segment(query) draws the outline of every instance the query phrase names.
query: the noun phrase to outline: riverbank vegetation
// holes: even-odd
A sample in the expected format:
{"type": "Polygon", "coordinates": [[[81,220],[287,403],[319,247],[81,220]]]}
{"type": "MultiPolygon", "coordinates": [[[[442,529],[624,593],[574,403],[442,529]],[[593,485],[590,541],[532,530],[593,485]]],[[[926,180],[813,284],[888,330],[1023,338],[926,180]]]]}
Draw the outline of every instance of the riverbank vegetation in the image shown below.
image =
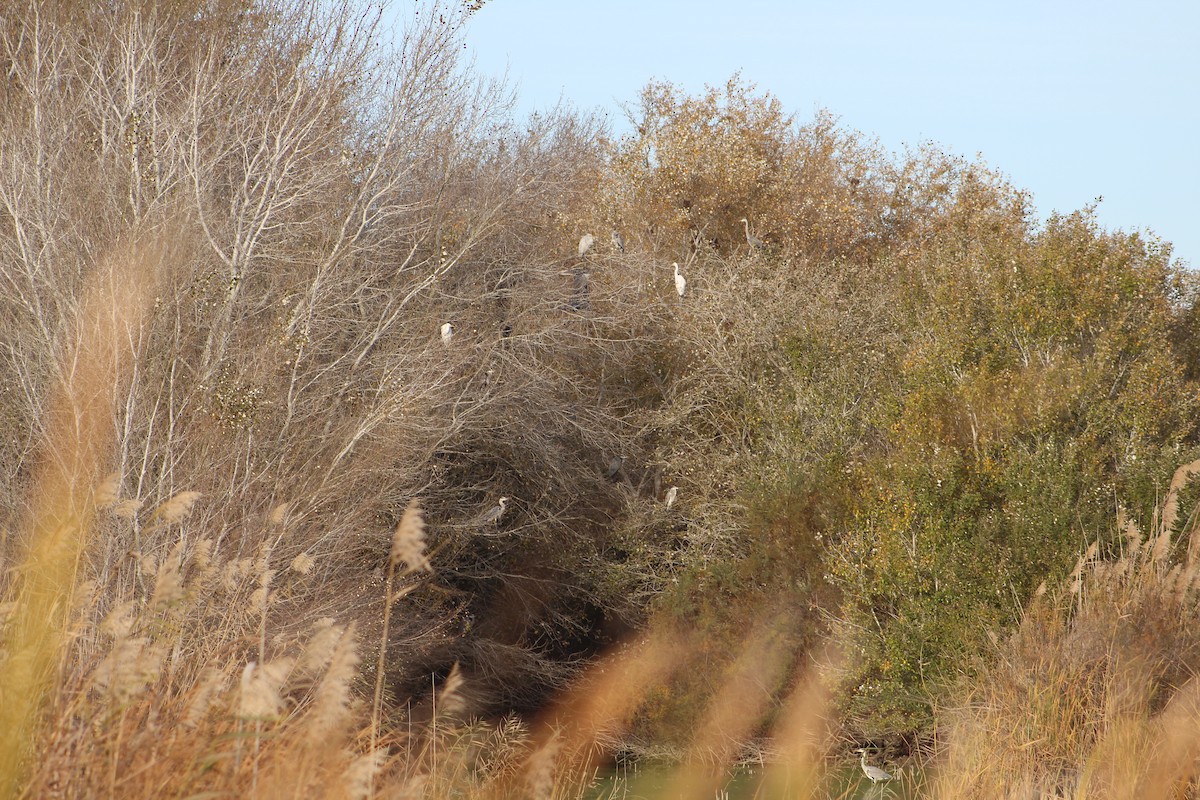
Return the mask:
{"type": "Polygon", "coordinates": [[[620,136],[569,108],[516,121],[505,88],[474,76],[457,61],[472,5],[422,7],[394,42],[376,10],[351,3],[60,3],[6,3],[0,26],[0,562],[4,594],[0,678],[0,775],[6,796],[579,796],[611,760],[664,756],[682,764],[663,796],[709,796],[730,766],[758,754],[764,791],[793,798],[817,791],[825,771],[859,746],[935,796],[1161,796],[1190,790],[1197,753],[1196,520],[1198,311],[1195,278],[1153,237],[1101,229],[1088,208],[1039,220],[1026,194],[993,168],[925,145],[895,154],[826,113],[798,121],[767,92],[738,78],[694,96],[654,82],[630,105],[630,133],[620,136]]]}

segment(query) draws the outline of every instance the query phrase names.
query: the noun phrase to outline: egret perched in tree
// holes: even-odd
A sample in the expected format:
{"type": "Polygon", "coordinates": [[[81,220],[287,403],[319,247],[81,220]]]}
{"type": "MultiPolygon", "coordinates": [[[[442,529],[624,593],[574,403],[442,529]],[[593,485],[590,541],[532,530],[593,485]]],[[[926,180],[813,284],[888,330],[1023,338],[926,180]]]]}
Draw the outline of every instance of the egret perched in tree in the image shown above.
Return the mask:
{"type": "Polygon", "coordinates": [[[509,497],[500,497],[497,502],[497,505],[484,513],[479,519],[481,525],[494,525],[498,523],[505,513],[506,506],[509,501],[509,497]]]}
{"type": "Polygon", "coordinates": [[[449,322],[445,322],[440,327],[440,332],[442,343],[447,346],[449,346],[453,337],[453,325],[449,322]]]}
{"type": "Polygon", "coordinates": [[[744,226],[746,240],[751,249],[762,249],[765,247],[765,243],[760,239],[752,234],[749,229],[748,219],[744,217],[739,220],[744,226]]]}
{"type": "Polygon", "coordinates": [[[890,774],[882,769],[866,763],[866,748],[860,748],[856,751],[861,754],[860,765],[866,777],[874,783],[891,780],[894,778],[890,774]]]}
{"type": "Polygon", "coordinates": [[[582,236],[579,242],[578,249],[578,255],[582,258],[592,246],[595,240],[593,234],[587,233],[582,236]]]}
{"type": "Polygon", "coordinates": [[[666,508],[670,509],[677,500],[678,492],[678,486],[671,486],[667,491],[665,498],[665,502],[666,508]]]}
{"type": "Polygon", "coordinates": [[[679,272],[679,266],[677,262],[673,262],[675,286],[678,296],[683,297],[686,291],[687,285],[687,279],[679,272]]]}
{"type": "Polygon", "coordinates": [[[625,250],[625,243],[623,238],[619,231],[614,228],[611,232],[611,241],[614,249],[623,253],[625,250]]]}

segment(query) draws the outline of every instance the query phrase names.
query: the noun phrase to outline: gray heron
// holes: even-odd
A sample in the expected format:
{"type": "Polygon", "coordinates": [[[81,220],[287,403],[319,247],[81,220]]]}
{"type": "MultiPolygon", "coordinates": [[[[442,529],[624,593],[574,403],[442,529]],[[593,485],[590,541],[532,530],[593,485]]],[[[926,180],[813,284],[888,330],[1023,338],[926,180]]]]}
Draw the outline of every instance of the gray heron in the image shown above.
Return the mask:
{"type": "Polygon", "coordinates": [[[739,220],[744,226],[746,240],[751,249],[763,249],[766,245],[762,240],[755,236],[750,231],[747,217],[744,217],[739,220]]]}
{"type": "Polygon", "coordinates": [[[444,345],[449,346],[452,340],[454,331],[453,326],[450,322],[445,322],[440,327],[440,332],[441,340],[444,345]]]}
{"type": "Polygon", "coordinates": [[[611,232],[611,240],[613,248],[617,251],[623,253],[625,250],[625,242],[622,236],[618,230],[614,229],[611,232]]]}
{"type": "Polygon", "coordinates": [[[862,770],[866,777],[874,783],[891,780],[894,779],[892,775],[880,768],[866,763],[866,756],[867,752],[865,748],[860,748],[856,751],[861,754],[860,765],[862,770]]]}
{"type": "Polygon", "coordinates": [[[590,282],[590,272],[583,269],[576,269],[572,271],[572,281],[573,287],[572,296],[570,303],[571,308],[577,311],[584,310],[590,307],[588,297],[590,282]]]}
{"type": "Polygon", "coordinates": [[[588,233],[582,236],[579,242],[578,249],[578,253],[579,257],[583,257],[589,250],[592,246],[595,240],[594,236],[592,234],[588,233]]]}
{"type": "Polygon", "coordinates": [[[500,497],[497,502],[496,506],[486,511],[479,519],[480,525],[494,525],[498,523],[505,513],[506,506],[509,501],[509,497],[500,497]]]}
{"type": "Polygon", "coordinates": [[[686,291],[687,285],[687,279],[679,272],[679,266],[677,262],[673,262],[675,287],[677,294],[681,297],[683,297],[686,291]]]}
{"type": "Polygon", "coordinates": [[[617,455],[610,460],[605,475],[605,479],[611,479],[617,476],[623,466],[624,460],[624,455],[617,455]]]}

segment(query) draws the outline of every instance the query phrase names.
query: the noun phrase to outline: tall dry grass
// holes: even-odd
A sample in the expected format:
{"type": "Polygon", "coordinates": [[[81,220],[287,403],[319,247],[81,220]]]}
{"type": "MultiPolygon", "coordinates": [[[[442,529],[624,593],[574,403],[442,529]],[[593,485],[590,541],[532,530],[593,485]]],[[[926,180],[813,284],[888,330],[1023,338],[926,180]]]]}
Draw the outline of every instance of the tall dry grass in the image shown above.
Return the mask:
{"type": "Polygon", "coordinates": [[[0,786],[7,795],[15,793],[24,776],[37,723],[59,682],[76,605],[91,600],[78,587],[87,576],[81,563],[93,533],[94,503],[116,502],[111,481],[93,492],[109,464],[117,433],[113,425],[112,398],[127,388],[142,341],[146,319],[152,308],[157,278],[169,253],[157,231],[146,240],[135,238],[110,252],[93,271],[70,335],[63,339],[46,419],[46,435],[40,446],[29,509],[18,536],[7,544],[17,555],[5,576],[10,610],[4,625],[4,644],[0,666],[0,786]]]}
{"type": "Polygon", "coordinates": [[[995,660],[961,691],[959,704],[940,710],[935,792],[938,797],[985,797],[1158,798],[1195,796],[1200,742],[1200,606],[1198,602],[1197,517],[1194,509],[1185,518],[1181,512],[1182,492],[1198,464],[1179,467],[1149,535],[1122,514],[1118,518],[1117,535],[1108,544],[1092,543],[1062,586],[1041,590],[1028,606],[1017,630],[996,647],[995,660]]]}

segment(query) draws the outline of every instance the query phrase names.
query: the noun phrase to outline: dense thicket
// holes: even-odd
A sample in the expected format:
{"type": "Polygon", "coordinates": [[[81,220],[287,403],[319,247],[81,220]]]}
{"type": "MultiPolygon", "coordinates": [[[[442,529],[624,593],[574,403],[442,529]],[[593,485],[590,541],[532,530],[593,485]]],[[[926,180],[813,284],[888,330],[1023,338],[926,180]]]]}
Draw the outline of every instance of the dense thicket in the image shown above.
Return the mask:
{"type": "Polygon", "coordinates": [[[669,86],[653,85],[643,95],[634,135],[616,143],[603,209],[617,219],[637,219],[664,257],[687,259],[690,294],[676,323],[676,344],[686,343],[688,364],[676,372],[665,405],[672,418],[659,449],[705,506],[690,510],[701,531],[734,531],[717,558],[687,559],[681,586],[659,604],[670,614],[725,633],[711,638],[716,652],[732,652],[748,621],[785,605],[797,621],[795,646],[802,653],[816,632],[833,632],[846,647],[844,720],[854,736],[876,740],[928,730],[934,699],[984,651],[986,634],[1013,622],[1040,582],[1063,574],[1096,531],[1110,528],[1114,508],[1153,509],[1174,467],[1191,459],[1197,442],[1196,387],[1188,364],[1194,280],[1170,261],[1169,247],[1144,237],[1100,230],[1087,209],[1037,223],[1026,195],[985,166],[926,148],[893,157],[825,117],[797,127],[774,100],[735,80],[700,97],[682,97],[669,86]]]}
{"type": "MultiPolygon", "coordinates": [[[[37,507],[38,469],[70,460],[55,449],[56,402],[79,368],[79,341],[99,274],[114,274],[131,319],[132,372],[95,390],[111,420],[112,439],[75,480],[90,487],[116,471],[117,513],[100,514],[83,554],[92,619],[155,597],[157,565],[203,552],[256,576],[262,596],[220,598],[186,629],[209,637],[162,673],[164,699],[189,692],[213,658],[236,662],[285,652],[286,634],[330,616],[379,638],[390,535],[410,499],[421,498],[435,573],[397,605],[388,634],[386,687],[397,708],[461,664],[478,714],[537,707],[584,660],[648,619],[707,632],[692,670],[643,715],[646,736],[686,730],[749,625],[785,614],[787,644],[799,662],[826,633],[846,642],[843,713],[852,737],[877,740],[929,731],[931,699],[982,653],[984,630],[1011,623],[1042,580],[1067,573],[1084,541],[1120,508],[1152,509],[1162,482],[1196,447],[1194,286],[1160,242],[1099,229],[1087,209],[1037,222],[1027,197],[995,171],[927,147],[895,156],[825,114],[800,125],[771,97],[738,80],[691,98],[662,83],[647,87],[621,139],[569,111],[514,122],[502,90],[474,80],[456,62],[465,11],[425,8],[393,50],[371,13],[350,5],[205,3],[74,5],[6,3],[0,10],[0,431],[0,514],[6,561],[16,560],[37,507]],[[161,509],[182,490],[202,493],[182,529],[161,509]],[[262,618],[233,619],[230,603],[254,603],[262,618]],[[510,498],[498,522],[485,519],[500,497],[510,498]],[[675,293],[673,261],[687,278],[686,293],[675,293]]],[[[97,634],[73,640],[70,673],[82,681],[106,644],[97,634]]]]}
{"type": "Polygon", "coordinates": [[[149,518],[155,505],[183,490],[203,493],[192,520],[225,558],[262,556],[283,565],[302,552],[316,561],[312,577],[279,608],[279,624],[308,623],[314,614],[358,618],[370,631],[382,601],[380,575],[392,528],[409,499],[420,495],[438,554],[437,586],[399,616],[396,691],[460,661],[480,676],[485,709],[532,703],[564,673],[561,667],[639,619],[649,576],[627,569],[616,520],[645,499],[650,480],[642,429],[630,414],[654,397],[647,385],[669,307],[633,286],[635,266],[614,263],[580,292],[577,219],[603,162],[594,124],[557,114],[519,126],[507,120],[504,94],[464,75],[455,65],[462,15],[446,8],[418,17],[397,52],[388,52],[372,13],[347,5],[122,5],[88,10],[33,4],[5,10],[2,211],[4,364],[4,525],[17,528],[45,438],[49,409],[91,274],[128,240],[159,240],[169,251],[155,271],[127,267],[128,303],[152,297],[136,339],[136,374],[110,394],[117,436],[100,472],[119,471],[121,495],[144,503],[144,511],[106,522],[88,553],[88,574],[106,588],[97,612],[142,591],[137,559],[166,552],[176,535],[149,518]],[[503,495],[511,499],[502,526],[484,526],[477,519],[503,495]],[[277,537],[264,519],[286,502],[289,533],[277,537]],[[611,458],[627,456],[618,480],[604,477],[611,458]],[[454,325],[450,347],[438,335],[444,322],[454,325]]]}

